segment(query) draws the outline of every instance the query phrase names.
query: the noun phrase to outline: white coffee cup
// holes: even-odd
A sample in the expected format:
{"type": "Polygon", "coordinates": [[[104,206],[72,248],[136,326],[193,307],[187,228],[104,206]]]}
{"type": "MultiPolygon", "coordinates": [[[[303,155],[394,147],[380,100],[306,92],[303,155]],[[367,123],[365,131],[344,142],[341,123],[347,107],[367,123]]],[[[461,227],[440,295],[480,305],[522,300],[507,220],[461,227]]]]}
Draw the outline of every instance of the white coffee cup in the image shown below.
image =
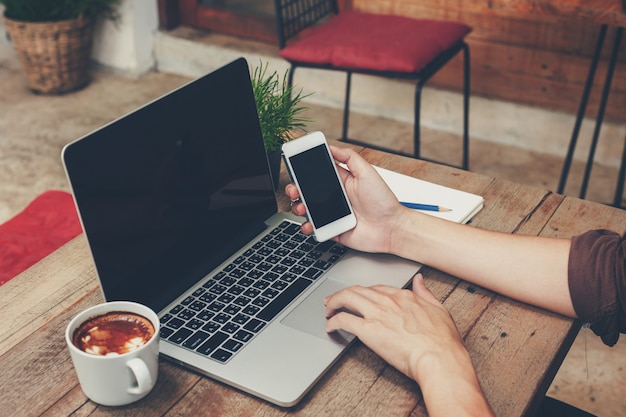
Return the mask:
{"type": "Polygon", "coordinates": [[[159,319],[155,312],[146,306],[137,303],[124,301],[115,301],[97,305],[87,309],[72,319],[66,328],[65,337],[78,378],[82,389],[88,398],[97,403],[109,406],[117,406],[129,404],[146,396],[155,385],[158,373],[159,339],[159,319]],[[145,317],[151,322],[154,329],[152,337],[144,344],[132,351],[120,354],[110,354],[105,356],[92,353],[86,353],[74,344],[73,339],[75,331],[85,322],[110,312],[133,313],[145,317]]]}

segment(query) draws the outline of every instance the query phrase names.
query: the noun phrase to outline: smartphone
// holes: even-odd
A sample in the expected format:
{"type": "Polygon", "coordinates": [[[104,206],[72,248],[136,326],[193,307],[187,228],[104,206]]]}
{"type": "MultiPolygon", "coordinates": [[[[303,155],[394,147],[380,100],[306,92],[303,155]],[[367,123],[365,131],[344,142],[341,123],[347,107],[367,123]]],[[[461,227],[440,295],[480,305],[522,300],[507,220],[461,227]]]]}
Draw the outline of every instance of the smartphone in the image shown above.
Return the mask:
{"type": "Polygon", "coordinates": [[[285,163],[292,180],[298,189],[302,201],[307,209],[307,217],[313,226],[313,234],[317,241],[323,242],[355,227],[356,219],[342,183],[338,174],[337,167],[331,154],[325,137],[322,132],[316,131],[299,138],[282,144],[282,152],[285,163]]]}

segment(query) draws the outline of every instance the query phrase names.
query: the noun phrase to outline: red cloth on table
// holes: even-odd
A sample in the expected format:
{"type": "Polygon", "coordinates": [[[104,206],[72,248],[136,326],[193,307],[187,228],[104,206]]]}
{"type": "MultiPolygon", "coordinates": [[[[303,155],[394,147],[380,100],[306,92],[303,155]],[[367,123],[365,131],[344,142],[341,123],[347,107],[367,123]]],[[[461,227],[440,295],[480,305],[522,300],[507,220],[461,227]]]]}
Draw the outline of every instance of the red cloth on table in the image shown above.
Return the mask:
{"type": "Polygon", "coordinates": [[[21,212],[6,222],[0,225],[0,285],[5,283],[55,250],[82,232],[82,230],[71,194],[63,191],[52,190],[43,193],[37,197],[21,212]]]}

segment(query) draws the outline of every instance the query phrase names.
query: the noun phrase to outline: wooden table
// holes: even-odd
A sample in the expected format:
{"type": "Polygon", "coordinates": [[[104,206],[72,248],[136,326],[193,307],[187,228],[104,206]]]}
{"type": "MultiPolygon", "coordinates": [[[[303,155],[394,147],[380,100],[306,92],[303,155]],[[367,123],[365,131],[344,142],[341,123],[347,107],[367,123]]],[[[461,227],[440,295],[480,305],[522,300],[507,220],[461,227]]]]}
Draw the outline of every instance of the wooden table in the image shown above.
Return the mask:
{"type": "MultiPolygon", "coordinates": [[[[103,301],[85,241],[81,235],[0,288],[0,411],[3,415],[26,416],[105,415],[144,416],[256,415],[275,416],[289,415],[332,416],[424,416],[426,412],[417,385],[389,366],[362,344],[357,342],[299,404],[292,409],[279,408],[162,360],[156,388],[144,399],[130,406],[119,408],[102,407],[86,399],[79,386],[63,336],[68,321],[81,310],[103,301]]],[[[510,417],[530,414],[547,389],[579,329],[578,322],[516,302],[426,267],[427,285],[451,312],[465,340],[487,396],[498,416],[510,417]]],[[[626,212],[611,207],[554,194],[549,191],[495,179],[452,168],[371,150],[362,150],[362,156],[376,165],[434,182],[483,195],[486,207],[472,220],[472,226],[512,233],[569,237],[593,228],[611,228],[623,234],[626,230],[626,212]]],[[[289,204],[281,192],[278,197],[282,208],[289,204]]],[[[281,190],[288,179],[283,171],[281,190]]]]}

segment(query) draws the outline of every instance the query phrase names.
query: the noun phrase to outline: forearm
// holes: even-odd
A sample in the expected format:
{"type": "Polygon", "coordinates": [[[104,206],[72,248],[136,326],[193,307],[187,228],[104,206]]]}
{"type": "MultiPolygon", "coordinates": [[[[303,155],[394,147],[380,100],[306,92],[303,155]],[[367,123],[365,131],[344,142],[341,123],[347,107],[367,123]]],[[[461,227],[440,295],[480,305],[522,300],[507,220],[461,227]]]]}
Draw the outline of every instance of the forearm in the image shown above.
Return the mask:
{"type": "Polygon", "coordinates": [[[462,225],[428,216],[415,211],[405,210],[403,214],[402,227],[395,231],[390,250],[397,255],[417,261],[512,298],[572,317],[576,317],[569,292],[567,272],[570,244],[569,239],[555,239],[499,233],[462,225]]]}
{"type": "Polygon", "coordinates": [[[428,369],[422,371],[425,377],[416,379],[420,386],[428,413],[431,417],[446,416],[470,417],[475,416],[486,417],[494,415],[482,391],[468,353],[465,349],[451,349],[440,352],[440,357],[429,358],[428,369]]]}

